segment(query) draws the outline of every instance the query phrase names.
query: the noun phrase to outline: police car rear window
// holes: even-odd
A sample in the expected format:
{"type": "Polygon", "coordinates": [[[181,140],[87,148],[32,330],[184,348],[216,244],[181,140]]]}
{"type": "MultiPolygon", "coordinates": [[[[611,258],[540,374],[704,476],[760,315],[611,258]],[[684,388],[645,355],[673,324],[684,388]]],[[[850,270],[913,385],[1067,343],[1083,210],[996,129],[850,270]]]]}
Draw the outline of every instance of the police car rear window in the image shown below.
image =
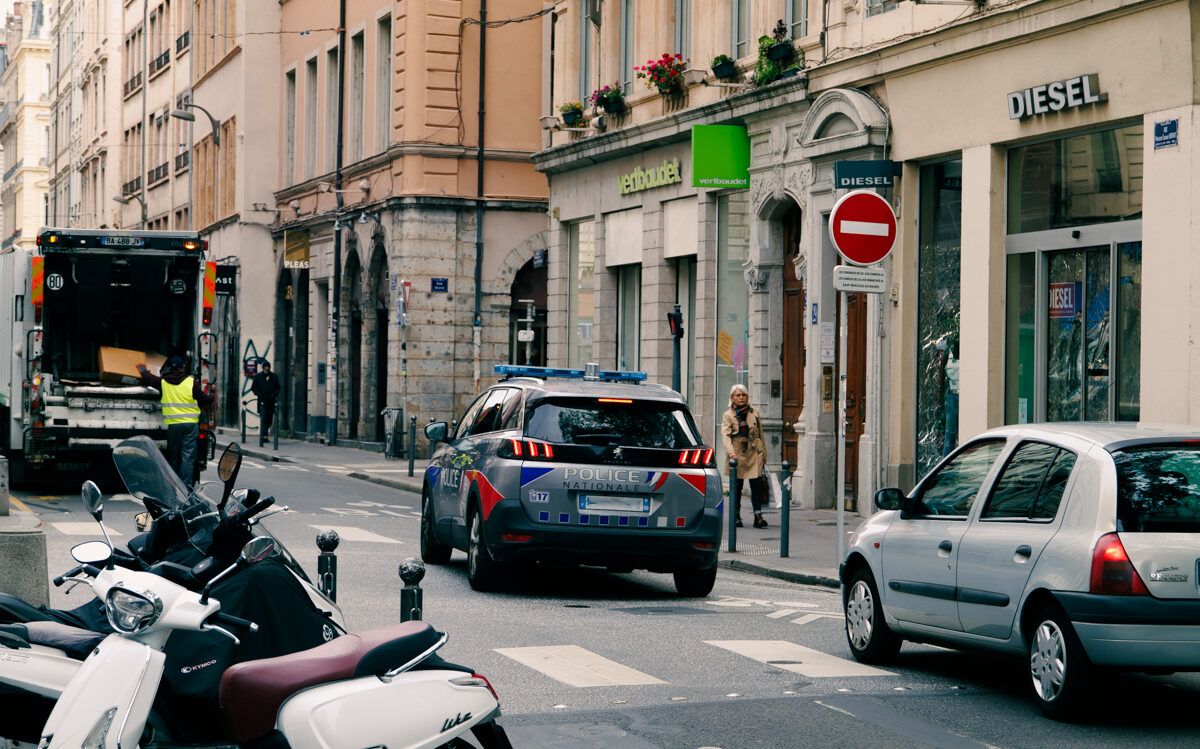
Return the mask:
{"type": "Polygon", "coordinates": [[[701,446],[696,425],[686,407],[678,404],[617,398],[592,397],[588,398],[552,399],[541,401],[526,416],[526,436],[551,443],[672,449],[701,446]]]}

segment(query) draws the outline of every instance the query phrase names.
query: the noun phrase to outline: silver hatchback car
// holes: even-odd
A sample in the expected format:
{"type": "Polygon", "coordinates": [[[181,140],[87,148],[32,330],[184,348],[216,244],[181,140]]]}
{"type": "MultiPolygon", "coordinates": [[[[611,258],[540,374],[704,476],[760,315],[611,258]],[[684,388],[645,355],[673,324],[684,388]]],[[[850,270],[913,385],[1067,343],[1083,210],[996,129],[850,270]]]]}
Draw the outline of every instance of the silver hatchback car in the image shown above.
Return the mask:
{"type": "Polygon", "coordinates": [[[904,640],[1022,655],[1028,660],[1028,689],[1044,714],[1057,719],[1076,716],[1095,670],[1104,668],[1161,673],[1200,670],[1200,428],[1080,423],[1027,425],[993,429],[967,442],[936,466],[906,497],[899,489],[882,489],[874,497],[878,511],[855,531],[840,569],[848,643],[855,658],[870,664],[894,658],[904,640]]]}
{"type": "Polygon", "coordinates": [[[723,496],[712,449],[704,444],[684,398],[668,387],[643,383],[645,373],[544,368],[503,365],[496,368],[503,379],[479,395],[451,433],[441,421],[425,427],[431,442],[439,444],[424,475],[420,542],[422,558],[433,565],[447,562],[454,547],[468,552],[467,579],[475,590],[490,590],[530,569],[517,563],[552,561],[599,566],[618,572],[639,569],[672,573],[680,595],[703,597],[713,588],[722,529],[723,496]]]}

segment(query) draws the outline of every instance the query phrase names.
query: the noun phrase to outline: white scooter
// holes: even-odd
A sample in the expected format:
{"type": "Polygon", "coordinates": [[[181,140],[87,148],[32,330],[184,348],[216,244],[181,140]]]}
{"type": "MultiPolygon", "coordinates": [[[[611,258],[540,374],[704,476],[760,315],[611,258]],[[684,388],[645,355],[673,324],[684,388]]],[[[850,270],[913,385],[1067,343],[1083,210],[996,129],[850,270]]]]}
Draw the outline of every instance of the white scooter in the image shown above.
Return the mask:
{"type": "MultiPolygon", "coordinates": [[[[464,745],[460,737],[470,731],[485,749],[512,749],[503,729],[494,721],[501,713],[496,695],[485,676],[443,662],[434,655],[448,638],[421,621],[346,635],[309,650],[275,658],[239,663],[226,670],[220,682],[221,704],[230,730],[229,743],[287,746],[293,749],[326,749],[376,747],[423,749],[464,745]]],[[[71,552],[82,567],[69,581],[89,585],[106,604],[107,615],[116,633],[106,637],[72,678],[49,716],[39,745],[40,749],[114,749],[155,746],[151,711],[163,672],[165,642],[173,631],[211,632],[236,640],[235,629],[253,636],[255,624],[220,612],[220,603],[208,595],[213,584],[242,566],[257,563],[275,553],[275,542],[258,536],[247,543],[237,563],[215,576],[199,594],[158,575],[111,566],[112,543],[96,541],[77,545],[71,552]]],[[[83,502],[98,521],[102,518],[102,497],[94,482],[84,483],[83,502]]]]}

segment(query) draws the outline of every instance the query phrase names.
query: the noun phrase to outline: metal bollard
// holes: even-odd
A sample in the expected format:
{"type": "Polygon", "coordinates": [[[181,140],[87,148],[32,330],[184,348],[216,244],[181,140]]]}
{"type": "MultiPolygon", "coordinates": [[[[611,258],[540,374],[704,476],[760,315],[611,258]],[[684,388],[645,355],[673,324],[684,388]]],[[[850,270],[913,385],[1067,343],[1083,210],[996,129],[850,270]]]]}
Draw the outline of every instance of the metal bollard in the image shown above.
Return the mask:
{"type": "Polygon", "coordinates": [[[245,445],[246,439],[246,431],[247,427],[246,420],[246,409],[245,404],[243,401],[241,411],[241,426],[240,424],[241,443],[245,445]]]}
{"type": "Polygon", "coordinates": [[[737,460],[734,456],[729,461],[729,486],[727,514],[728,522],[728,539],[727,552],[736,552],[736,520],[738,516],[737,467],[737,460]]]}
{"type": "Polygon", "coordinates": [[[408,477],[414,477],[414,471],[415,451],[411,448],[415,445],[416,437],[416,416],[410,416],[408,439],[409,450],[407,450],[408,458],[408,477]]]}
{"type": "Polygon", "coordinates": [[[419,585],[425,574],[425,566],[421,561],[412,557],[405,559],[400,563],[398,573],[404,585],[401,591],[401,621],[422,621],[423,592],[419,585]]]}
{"type": "Polygon", "coordinates": [[[789,552],[791,485],[791,467],[788,461],[784,460],[782,464],[781,489],[782,497],[780,526],[781,524],[780,558],[788,558],[789,552]]]}
{"type": "Polygon", "coordinates": [[[279,447],[279,423],[280,423],[278,410],[276,411],[272,426],[272,438],[273,450],[278,451],[279,447]]]}
{"type": "Polygon", "coordinates": [[[337,559],[334,552],[341,541],[336,531],[328,530],[317,535],[316,542],[320,550],[317,567],[318,587],[321,592],[332,601],[336,601],[337,583],[337,559]]]}

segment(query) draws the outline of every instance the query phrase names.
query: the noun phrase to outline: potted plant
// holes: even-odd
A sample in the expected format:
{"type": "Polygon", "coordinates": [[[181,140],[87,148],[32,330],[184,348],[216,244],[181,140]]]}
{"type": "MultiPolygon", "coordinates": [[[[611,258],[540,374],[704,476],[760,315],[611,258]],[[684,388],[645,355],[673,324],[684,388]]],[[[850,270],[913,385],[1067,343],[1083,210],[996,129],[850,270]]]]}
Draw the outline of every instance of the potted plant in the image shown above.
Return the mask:
{"type": "Polygon", "coordinates": [[[580,123],[583,118],[583,103],[576,101],[568,101],[560,106],[559,110],[562,116],[564,124],[568,127],[573,127],[580,123]]]}
{"type": "Polygon", "coordinates": [[[711,65],[712,72],[717,79],[728,79],[736,76],[737,72],[736,62],[730,57],[724,54],[720,54],[713,58],[711,65]]]}
{"type": "Polygon", "coordinates": [[[625,110],[624,95],[619,82],[611,85],[606,85],[592,92],[588,99],[589,103],[595,108],[599,108],[610,114],[619,114],[625,110]]]}
{"type": "Polygon", "coordinates": [[[771,45],[767,49],[767,55],[768,59],[774,62],[783,63],[789,62],[793,57],[796,52],[791,40],[787,36],[787,28],[782,19],[779,19],[773,32],[771,45]]]}
{"type": "Polygon", "coordinates": [[[635,66],[634,70],[638,78],[645,80],[648,87],[655,88],[660,95],[666,96],[682,94],[685,87],[683,73],[687,69],[688,61],[683,58],[681,54],[664,53],[660,58],[648,60],[644,66],[635,66]]]}

